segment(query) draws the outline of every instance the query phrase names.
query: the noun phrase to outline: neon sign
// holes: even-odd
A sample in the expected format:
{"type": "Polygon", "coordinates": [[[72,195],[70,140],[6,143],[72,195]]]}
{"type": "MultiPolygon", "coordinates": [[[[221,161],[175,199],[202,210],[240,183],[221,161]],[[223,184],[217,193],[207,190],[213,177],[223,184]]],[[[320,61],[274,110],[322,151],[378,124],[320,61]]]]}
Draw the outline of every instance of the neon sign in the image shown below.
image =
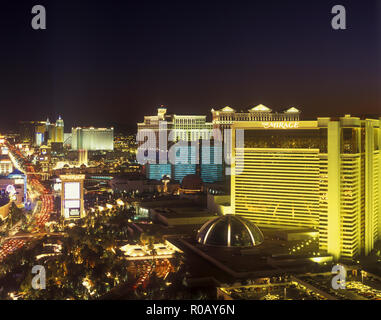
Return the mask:
{"type": "Polygon", "coordinates": [[[80,182],[65,182],[63,187],[64,189],[64,214],[65,218],[78,217],[80,217],[81,203],[81,192],[80,188],[81,188],[80,182]]]}
{"type": "Polygon", "coordinates": [[[7,194],[8,193],[12,196],[16,194],[16,191],[13,185],[7,185],[6,190],[7,194]]]}
{"type": "Polygon", "coordinates": [[[281,121],[283,122],[262,122],[262,126],[266,129],[272,128],[277,129],[288,129],[299,128],[299,122],[285,122],[281,121]]]}

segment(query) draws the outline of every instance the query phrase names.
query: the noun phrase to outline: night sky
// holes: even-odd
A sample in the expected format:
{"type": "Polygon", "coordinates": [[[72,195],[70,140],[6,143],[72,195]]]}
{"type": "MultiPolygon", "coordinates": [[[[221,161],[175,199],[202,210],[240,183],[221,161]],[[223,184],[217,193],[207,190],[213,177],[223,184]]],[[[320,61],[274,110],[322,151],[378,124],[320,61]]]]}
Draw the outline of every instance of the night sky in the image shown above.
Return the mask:
{"type": "Polygon", "coordinates": [[[135,126],[146,115],[154,114],[159,104],[167,105],[170,112],[180,114],[210,114],[210,108],[229,105],[239,109],[262,103],[277,111],[293,106],[301,109],[303,120],[318,116],[374,114],[381,114],[381,1],[362,0],[256,1],[159,1],[130,0],[110,1],[70,0],[28,1],[16,0],[1,4],[0,31],[1,42],[0,103],[1,111],[0,132],[11,127],[20,120],[45,120],[47,116],[53,121],[60,113],[65,121],[66,132],[73,125],[104,125],[115,124],[135,126]],[[337,32],[331,28],[331,8],[337,4],[345,5],[347,12],[347,30],[337,32]],[[44,5],[47,11],[47,30],[37,31],[31,28],[31,8],[37,4],[44,5]]]}

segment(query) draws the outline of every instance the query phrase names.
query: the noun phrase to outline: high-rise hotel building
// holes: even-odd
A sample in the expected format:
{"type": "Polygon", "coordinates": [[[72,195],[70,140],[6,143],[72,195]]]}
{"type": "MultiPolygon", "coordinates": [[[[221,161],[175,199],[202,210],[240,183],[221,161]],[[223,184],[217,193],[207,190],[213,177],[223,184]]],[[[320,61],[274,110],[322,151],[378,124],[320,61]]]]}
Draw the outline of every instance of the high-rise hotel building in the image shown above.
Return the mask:
{"type": "Polygon", "coordinates": [[[228,106],[221,108],[212,108],[211,112],[212,114],[212,118],[213,128],[220,130],[224,140],[223,149],[226,159],[226,163],[224,163],[224,172],[230,172],[231,154],[231,136],[229,132],[234,122],[249,121],[299,121],[301,111],[293,107],[288,108],[282,112],[276,112],[261,103],[259,105],[238,111],[232,107],[228,106]],[[230,141],[226,140],[230,139],[230,141]]]}
{"type": "Polygon", "coordinates": [[[20,121],[19,124],[20,125],[19,130],[22,141],[33,143],[37,146],[46,145],[51,145],[51,143],[64,143],[64,122],[60,115],[56,122],[57,123],[51,123],[48,117],[46,121],[20,121]]]}
{"type": "Polygon", "coordinates": [[[221,130],[226,129],[230,129],[234,122],[241,121],[299,121],[300,111],[294,107],[289,108],[283,112],[279,113],[274,111],[263,104],[260,104],[256,106],[251,108],[246,111],[237,111],[229,106],[219,109],[211,109],[213,127],[221,130]]]}
{"type": "Polygon", "coordinates": [[[46,127],[45,131],[47,136],[47,142],[49,146],[52,142],[55,143],[63,143],[64,141],[64,122],[60,115],[55,124],[54,123],[50,123],[49,118],[47,119],[46,123],[46,127]]]}
{"type": "Polygon", "coordinates": [[[213,125],[212,123],[206,121],[206,115],[185,115],[167,114],[167,107],[161,106],[157,110],[157,115],[149,116],[144,116],[144,122],[138,123],[138,132],[144,130],[152,130],[155,132],[157,143],[159,140],[160,133],[164,134],[164,138],[168,140],[168,136],[171,131],[172,136],[170,140],[175,141],[175,140],[194,141],[201,139],[209,139],[212,133],[213,125]]]}
{"type": "Polygon", "coordinates": [[[186,175],[195,174],[199,173],[204,182],[216,182],[222,180],[222,165],[214,160],[214,146],[207,148],[203,148],[200,142],[202,140],[209,140],[213,133],[213,124],[206,121],[206,115],[184,115],[168,114],[167,110],[163,105],[158,108],[157,115],[144,117],[144,122],[138,124],[138,132],[142,133],[146,130],[152,130],[155,135],[155,144],[152,145],[155,159],[151,159],[151,163],[146,163],[146,170],[147,178],[152,179],[159,180],[165,175],[169,176],[175,180],[181,182],[186,175]],[[174,164],[169,163],[168,152],[172,145],[179,141],[185,141],[185,145],[175,147],[177,158],[174,164]],[[160,139],[166,141],[162,147],[159,144],[160,139]],[[166,159],[167,163],[159,163],[162,158],[166,159]]]}
{"type": "Polygon", "coordinates": [[[319,231],[319,245],[321,250],[333,255],[336,259],[352,258],[361,254],[369,254],[377,240],[381,239],[381,134],[380,130],[381,119],[363,119],[347,115],[339,119],[319,118],[315,121],[278,121],[270,120],[233,122],[233,151],[232,156],[235,161],[232,166],[232,200],[233,212],[251,220],[261,227],[288,229],[314,228],[319,231]],[[235,145],[237,130],[244,130],[243,144],[235,145]]]}
{"type": "MultiPolygon", "coordinates": [[[[212,139],[224,139],[232,136],[225,134],[224,129],[231,129],[232,124],[237,121],[299,121],[300,111],[293,107],[286,110],[280,113],[274,112],[269,108],[261,104],[244,111],[237,111],[229,106],[222,108],[211,109],[212,117],[212,122],[206,122],[206,115],[185,115],[167,114],[167,107],[161,106],[157,109],[157,115],[149,116],[144,116],[144,122],[138,124],[138,133],[148,129],[155,131],[156,145],[152,146],[158,159],[160,153],[167,153],[171,143],[169,143],[164,150],[160,150],[159,145],[159,138],[174,141],[184,141],[191,142],[212,139]],[[220,130],[221,136],[214,136],[214,129],[220,130]],[[170,131],[172,135],[170,140],[168,139],[170,131]]],[[[194,174],[198,171],[203,181],[210,183],[224,180],[225,165],[229,169],[230,157],[230,144],[226,141],[221,141],[221,146],[217,145],[209,148],[200,148],[199,152],[201,160],[201,165],[197,166],[193,164],[176,164],[172,166],[168,164],[154,163],[147,164],[146,168],[147,178],[160,180],[163,175],[168,175],[181,182],[182,178],[188,174],[194,174]],[[226,157],[227,164],[219,163],[213,156],[216,152],[221,154],[221,158],[226,157]],[[205,164],[206,158],[209,158],[209,164],[205,164]],[[225,148],[229,149],[225,153],[225,148]]],[[[178,149],[181,150],[188,149],[188,153],[184,157],[193,158],[194,147],[186,146],[178,149]]]]}
{"type": "Polygon", "coordinates": [[[71,145],[72,150],[81,150],[96,151],[100,150],[111,151],[114,149],[114,131],[113,127],[109,128],[79,127],[75,127],[77,128],[72,128],[71,145]]]}

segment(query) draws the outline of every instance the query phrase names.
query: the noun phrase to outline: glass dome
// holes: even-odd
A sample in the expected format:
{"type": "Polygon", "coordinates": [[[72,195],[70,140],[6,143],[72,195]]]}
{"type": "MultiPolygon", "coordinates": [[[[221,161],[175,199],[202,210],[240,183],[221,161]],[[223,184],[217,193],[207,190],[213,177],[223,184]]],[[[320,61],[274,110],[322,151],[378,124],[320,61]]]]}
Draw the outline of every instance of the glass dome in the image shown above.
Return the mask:
{"type": "Polygon", "coordinates": [[[264,242],[264,236],[258,227],[247,219],[234,215],[227,215],[218,217],[208,221],[202,226],[197,235],[197,241],[202,244],[207,245],[225,247],[250,247],[257,246],[264,242]]]}

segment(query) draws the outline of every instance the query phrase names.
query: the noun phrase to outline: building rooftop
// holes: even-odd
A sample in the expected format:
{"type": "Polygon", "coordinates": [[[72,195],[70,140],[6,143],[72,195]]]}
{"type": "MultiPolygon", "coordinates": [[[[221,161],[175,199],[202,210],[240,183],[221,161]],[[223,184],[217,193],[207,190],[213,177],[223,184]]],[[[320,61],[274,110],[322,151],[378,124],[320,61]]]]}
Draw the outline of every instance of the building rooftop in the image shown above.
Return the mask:
{"type": "Polygon", "coordinates": [[[273,111],[271,109],[267,107],[262,104],[261,104],[257,105],[257,106],[250,109],[249,111],[254,112],[269,112],[273,111]]]}
{"type": "Polygon", "coordinates": [[[197,241],[202,244],[207,245],[226,247],[252,247],[260,245],[264,240],[264,236],[258,227],[248,220],[238,216],[232,215],[227,215],[215,218],[205,223],[200,230],[197,236],[197,241]]]}

